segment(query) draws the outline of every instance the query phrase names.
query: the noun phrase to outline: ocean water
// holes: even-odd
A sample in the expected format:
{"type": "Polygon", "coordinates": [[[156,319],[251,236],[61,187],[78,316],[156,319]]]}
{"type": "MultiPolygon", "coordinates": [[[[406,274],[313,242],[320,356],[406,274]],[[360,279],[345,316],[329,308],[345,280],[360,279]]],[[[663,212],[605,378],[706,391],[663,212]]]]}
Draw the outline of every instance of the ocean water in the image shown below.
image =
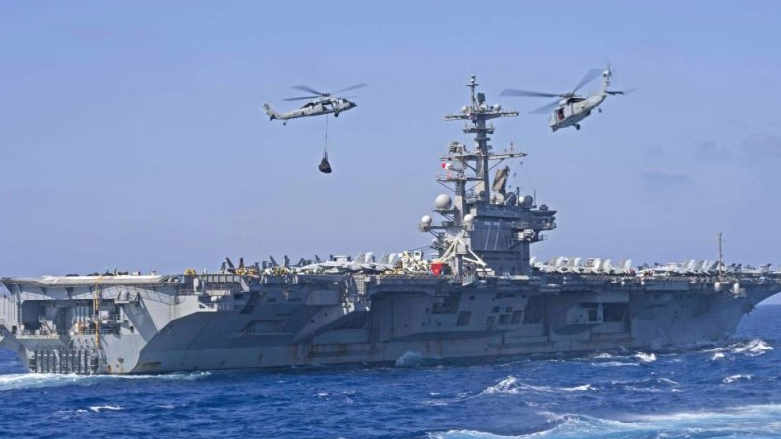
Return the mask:
{"type": "Polygon", "coordinates": [[[781,438],[781,306],[761,306],[744,319],[734,340],[717,346],[699,347],[683,352],[649,352],[627,351],[558,358],[515,358],[477,364],[427,364],[414,355],[405,356],[396,366],[181,373],[153,376],[91,377],[25,374],[10,352],[0,350],[0,437],[221,438],[622,438],[781,438]]]}

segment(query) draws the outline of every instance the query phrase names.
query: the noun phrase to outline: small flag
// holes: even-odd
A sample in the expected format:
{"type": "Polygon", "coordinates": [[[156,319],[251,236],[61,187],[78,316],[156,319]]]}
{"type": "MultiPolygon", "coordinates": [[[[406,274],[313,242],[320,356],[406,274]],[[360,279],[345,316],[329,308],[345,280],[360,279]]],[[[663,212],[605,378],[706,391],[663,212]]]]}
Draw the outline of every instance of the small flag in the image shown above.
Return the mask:
{"type": "Polygon", "coordinates": [[[447,170],[451,169],[452,165],[453,164],[448,162],[446,163],[442,163],[441,166],[442,168],[447,170]]]}

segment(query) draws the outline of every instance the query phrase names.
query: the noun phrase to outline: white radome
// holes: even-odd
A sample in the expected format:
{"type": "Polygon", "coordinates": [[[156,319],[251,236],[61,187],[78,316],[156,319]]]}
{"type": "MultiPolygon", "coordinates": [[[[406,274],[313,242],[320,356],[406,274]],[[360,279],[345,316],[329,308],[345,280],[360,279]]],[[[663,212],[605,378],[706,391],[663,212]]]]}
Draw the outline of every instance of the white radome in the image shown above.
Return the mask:
{"type": "Polygon", "coordinates": [[[450,210],[452,206],[452,200],[450,196],[446,194],[441,194],[436,197],[435,202],[435,210],[442,211],[446,210],[450,210]]]}

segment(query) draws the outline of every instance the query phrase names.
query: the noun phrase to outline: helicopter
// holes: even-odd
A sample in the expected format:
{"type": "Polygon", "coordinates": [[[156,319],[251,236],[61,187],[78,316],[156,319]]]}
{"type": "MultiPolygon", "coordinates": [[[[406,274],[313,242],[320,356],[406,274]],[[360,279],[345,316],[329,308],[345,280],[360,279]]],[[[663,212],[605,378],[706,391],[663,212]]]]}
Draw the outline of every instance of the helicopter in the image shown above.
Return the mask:
{"type": "Polygon", "coordinates": [[[538,92],[507,88],[501,92],[501,96],[546,97],[558,97],[557,101],[551,103],[530,112],[530,114],[542,114],[551,112],[549,124],[553,132],[569,126],[574,126],[576,130],[580,130],[579,122],[590,115],[593,109],[603,112],[601,108],[597,108],[604,100],[609,95],[622,95],[627,94],[634,90],[616,91],[608,90],[612,74],[612,70],[609,66],[604,69],[590,69],[582,79],[571,92],[559,94],[538,92]],[[588,96],[584,96],[576,94],[580,88],[597,78],[602,75],[602,84],[600,90],[588,96]]]}
{"type": "MultiPolygon", "coordinates": [[[[263,103],[263,109],[272,121],[276,119],[285,121],[282,124],[286,126],[287,120],[297,118],[308,116],[315,116],[333,113],[336,118],[340,113],[356,107],[357,104],[347,99],[334,96],[330,93],[321,92],[313,89],[305,85],[299,85],[292,88],[314,94],[310,96],[297,97],[284,99],[286,101],[311,100],[299,108],[288,112],[280,113],[276,112],[268,103],[263,103]]],[[[333,93],[340,93],[369,85],[364,83],[360,83],[333,93]]]]}

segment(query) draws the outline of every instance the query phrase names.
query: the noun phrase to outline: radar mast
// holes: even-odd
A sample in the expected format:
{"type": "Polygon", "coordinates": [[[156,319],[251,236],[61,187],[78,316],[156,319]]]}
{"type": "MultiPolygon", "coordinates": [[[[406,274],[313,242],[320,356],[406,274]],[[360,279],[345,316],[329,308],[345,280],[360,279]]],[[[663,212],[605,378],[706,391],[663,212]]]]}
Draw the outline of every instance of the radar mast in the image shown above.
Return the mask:
{"type": "Polygon", "coordinates": [[[529,262],[529,243],[541,240],[540,231],[555,229],[554,211],[550,211],[543,205],[538,210],[531,195],[521,197],[518,189],[508,194],[505,189],[510,167],[498,168],[492,186],[489,173],[506,159],[525,158],[526,154],[511,147],[499,153],[494,153],[489,142],[496,129],[487,121],[502,117],[518,117],[518,112],[514,110],[503,110],[500,105],[487,105],[484,93],[476,91],[478,84],[473,74],[468,85],[470,89],[470,104],[462,108],[460,113],[446,115],[444,120],[463,120],[467,122],[463,129],[464,134],[474,134],[474,149],[470,149],[455,140],[448,145],[448,153],[441,157],[446,174],[438,176],[437,181],[453,191],[454,201],[445,193],[437,197],[434,211],[445,218],[440,224],[433,225],[430,217],[426,216],[421,220],[420,231],[433,233],[435,237],[432,247],[439,250],[439,262],[448,264],[457,275],[468,275],[479,271],[510,275],[527,275],[531,273],[529,262]]]}

